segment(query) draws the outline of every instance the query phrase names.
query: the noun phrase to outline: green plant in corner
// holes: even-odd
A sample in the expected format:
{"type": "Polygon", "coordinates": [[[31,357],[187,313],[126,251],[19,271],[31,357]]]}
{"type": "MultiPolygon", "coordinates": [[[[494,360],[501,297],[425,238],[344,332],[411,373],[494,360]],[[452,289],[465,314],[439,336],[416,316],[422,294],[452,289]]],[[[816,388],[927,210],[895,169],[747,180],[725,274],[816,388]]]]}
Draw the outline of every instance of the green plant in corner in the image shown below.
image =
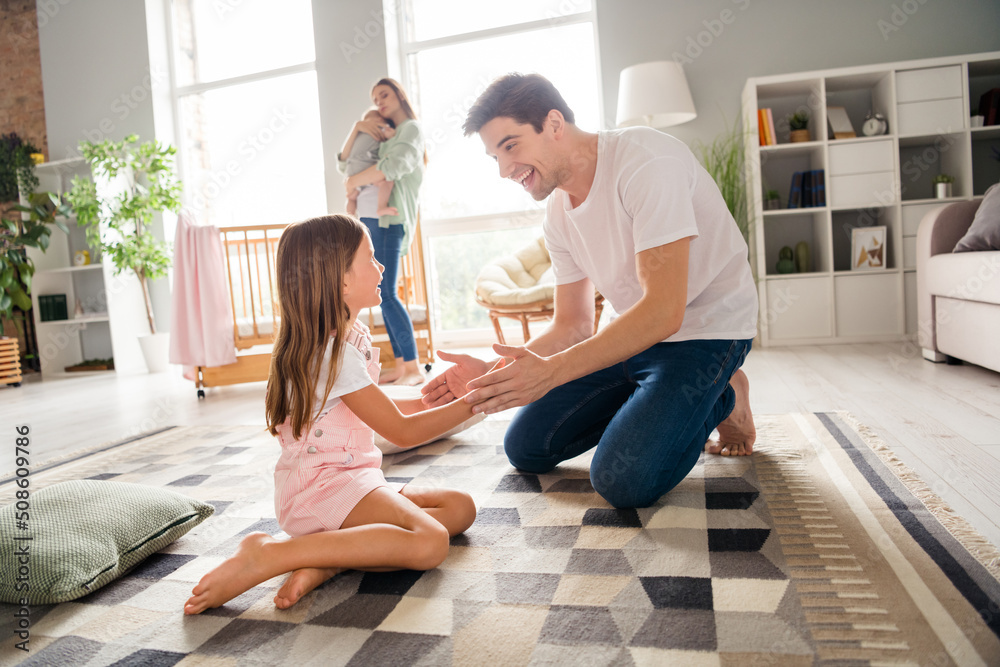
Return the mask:
{"type": "Polygon", "coordinates": [[[942,173],[934,176],[933,181],[934,184],[943,183],[954,183],[955,179],[954,177],[947,174],[942,173]]]}
{"type": "Polygon", "coordinates": [[[152,141],[140,143],[136,135],[130,135],[122,141],[81,142],[80,150],[101,185],[90,179],[75,176],[67,200],[76,213],[78,224],[86,228],[88,241],[94,247],[98,247],[112,261],[116,275],[129,270],[137,276],[143,293],[150,333],[156,334],[156,327],[149,294],[148,281],[164,276],[171,263],[169,244],[155,237],[151,227],[155,213],[179,210],[181,186],[174,171],[175,148],[152,141]]]}
{"type": "Polygon", "coordinates": [[[19,192],[31,193],[38,187],[39,182],[34,173],[34,161],[31,157],[31,153],[37,153],[38,149],[29,142],[23,141],[20,136],[15,133],[10,133],[0,136],[0,202],[7,202],[18,201],[19,192]]]}
{"type": "Polygon", "coordinates": [[[733,126],[728,128],[707,145],[699,141],[694,142],[694,148],[698,152],[701,163],[716,183],[728,208],[745,240],[749,239],[749,220],[746,197],[746,179],[744,170],[745,160],[745,142],[749,133],[741,129],[738,120],[733,126]]]}
{"type": "Polygon", "coordinates": [[[52,192],[38,192],[27,196],[27,205],[17,204],[8,208],[0,226],[0,319],[12,319],[20,330],[20,324],[14,314],[15,308],[25,312],[33,307],[30,296],[34,264],[25,252],[25,247],[33,247],[45,251],[48,247],[53,223],[64,232],[68,232],[66,225],[60,218],[68,217],[73,212],[52,192]],[[26,215],[11,215],[18,212],[26,215]]]}

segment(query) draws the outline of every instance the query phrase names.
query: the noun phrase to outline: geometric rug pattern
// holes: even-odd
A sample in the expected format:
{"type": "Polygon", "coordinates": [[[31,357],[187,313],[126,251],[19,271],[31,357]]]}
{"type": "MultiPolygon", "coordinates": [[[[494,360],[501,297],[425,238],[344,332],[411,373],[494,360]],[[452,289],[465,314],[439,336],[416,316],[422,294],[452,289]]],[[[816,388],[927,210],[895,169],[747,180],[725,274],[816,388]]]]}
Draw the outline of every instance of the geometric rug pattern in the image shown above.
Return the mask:
{"type": "MultiPolygon", "coordinates": [[[[996,549],[979,538],[897,462],[872,433],[841,413],[757,416],[758,442],[752,457],[730,458],[704,455],[688,478],[651,508],[614,510],[595,493],[588,479],[589,453],[545,475],[520,474],[508,464],[501,444],[507,421],[491,418],[451,438],[385,458],[383,468],[389,480],[470,491],[480,511],[472,528],[453,539],[449,557],[439,568],[427,572],[341,573],[286,611],[277,610],[271,601],[284,576],[265,582],[222,607],[188,618],[181,607],[200,577],[232,553],[242,536],[258,529],[283,537],[274,518],[272,472],[280,447],[264,430],[250,427],[176,427],[98,451],[80,459],[32,472],[32,490],[69,479],[105,479],[161,486],[213,504],[217,511],[208,520],[107,587],[72,602],[31,608],[30,653],[15,650],[13,605],[0,605],[0,663],[34,665],[619,665],[1000,664],[1000,589],[996,549]]],[[[11,502],[16,487],[10,479],[0,481],[0,504],[11,502]]]]}

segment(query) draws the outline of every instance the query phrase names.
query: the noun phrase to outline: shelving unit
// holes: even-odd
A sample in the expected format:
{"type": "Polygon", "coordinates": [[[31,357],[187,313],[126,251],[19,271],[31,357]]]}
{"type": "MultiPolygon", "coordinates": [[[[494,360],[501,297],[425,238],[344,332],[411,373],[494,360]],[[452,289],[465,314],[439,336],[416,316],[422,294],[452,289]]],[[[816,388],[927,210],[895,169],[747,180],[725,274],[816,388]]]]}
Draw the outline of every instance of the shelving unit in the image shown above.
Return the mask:
{"type": "Polygon", "coordinates": [[[970,128],[970,115],[977,113],[980,95],[1000,85],[1000,52],[752,78],[747,81],[743,94],[748,205],[752,221],[752,262],[756,273],[760,300],[760,338],[763,345],[891,341],[917,332],[915,258],[917,228],[925,213],[945,203],[982,197],[987,188],[1000,180],[1000,163],[992,153],[1000,148],[1000,126],[970,128]],[[764,192],[776,189],[786,207],[794,172],[824,169],[826,205],[806,208],[763,210],[764,192]],[[883,225],[887,228],[884,269],[851,270],[851,233],[854,228],[883,225]],[[811,250],[811,267],[804,273],[777,274],[776,266],[781,248],[794,246],[804,240],[811,250]],[[827,107],[844,107],[858,138],[834,139],[827,126],[827,107]],[[809,113],[810,142],[790,143],[786,116],[803,109],[809,113]],[[775,121],[778,145],[759,146],[757,109],[770,107],[775,121]],[[888,134],[862,137],[862,125],[868,113],[882,113],[888,121],[888,134]],[[941,172],[956,177],[951,199],[934,199],[933,178],[941,172]]]}
{"type": "MultiPolygon", "coordinates": [[[[35,267],[32,286],[33,317],[36,331],[43,380],[65,375],[67,367],[75,366],[87,359],[114,359],[116,372],[136,372],[146,368],[135,336],[143,333],[135,324],[142,324],[141,297],[137,281],[124,276],[113,276],[112,267],[104,262],[99,252],[87,244],[85,231],[72,218],[66,222],[70,234],[54,229],[47,250],[27,249],[35,267]],[[42,322],[38,297],[53,294],[66,295],[68,319],[42,322]],[[77,266],[74,261],[76,251],[89,251],[91,263],[77,266]],[[78,302],[83,313],[75,313],[78,302]]],[[[61,195],[69,189],[73,175],[89,175],[89,167],[83,159],[71,159],[36,165],[40,191],[50,191],[61,195]]]]}

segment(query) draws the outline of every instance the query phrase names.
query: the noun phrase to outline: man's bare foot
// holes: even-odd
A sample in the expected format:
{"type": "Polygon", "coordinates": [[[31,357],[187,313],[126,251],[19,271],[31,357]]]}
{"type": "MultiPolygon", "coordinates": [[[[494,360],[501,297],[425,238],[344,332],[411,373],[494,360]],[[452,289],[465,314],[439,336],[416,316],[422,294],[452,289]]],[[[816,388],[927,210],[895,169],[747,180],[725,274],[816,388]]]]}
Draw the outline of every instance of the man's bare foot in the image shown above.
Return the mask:
{"type": "Polygon", "coordinates": [[[377,215],[381,217],[382,216],[394,216],[398,214],[398,211],[396,207],[387,207],[389,206],[377,209],[377,215]]]}
{"type": "Polygon", "coordinates": [[[234,555],[205,575],[193,589],[191,598],[185,603],[184,613],[188,615],[198,614],[207,609],[220,606],[259,584],[278,574],[270,571],[267,560],[262,553],[264,546],[277,541],[266,533],[256,532],[244,537],[234,555]]]}
{"type": "Polygon", "coordinates": [[[339,572],[338,568],[303,568],[294,571],[278,591],[274,599],[275,606],[280,609],[287,609],[294,605],[304,596],[339,572]]]}
{"type": "Polygon", "coordinates": [[[717,427],[720,436],[719,441],[708,441],[706,451],[713,454],[720,454],[724,456],[744,456],[752,454],[753,446],[756,438],[756,434],[749,399],[749,383],[747,375],[739,368],[729,381],[736,394],[735,405],[730,415],[717,427]]]}

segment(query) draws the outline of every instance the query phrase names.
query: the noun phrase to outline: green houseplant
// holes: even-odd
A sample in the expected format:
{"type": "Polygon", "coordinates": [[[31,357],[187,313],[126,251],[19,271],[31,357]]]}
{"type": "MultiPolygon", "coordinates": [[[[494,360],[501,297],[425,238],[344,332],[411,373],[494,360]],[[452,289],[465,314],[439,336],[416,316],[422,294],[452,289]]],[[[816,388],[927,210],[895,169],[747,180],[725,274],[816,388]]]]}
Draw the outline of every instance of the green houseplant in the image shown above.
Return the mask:
{"type": "Polygon", "coordinates": [[[81,142],[80,151],[89,164],[96,180],[75,176],[67,200],[76,213],[78,225],[86,229],[88,242],[111,260],[116,275],[126,272],[134,273],[140,284],[151,337],[140,337],[150,371],[165,368],[166,334],[158,336],[149,293],[148,281],[165,276],[171,262],[169,244],[153,235],[152,224],[155,214],[179,209],[181,187],[174,170],[174,147],[154,141],[139,142],[137,135],[130,135],[121,141],[81,142]],[[154,354],[164,357],[162,362],[150,358],[154,354]],[[150,351],[154,344],[161,352],[150,351]],[[156,338],[155,343],[146,338],[156,338]]]}
{"type": "Polygon", "coordinates": [[[745,142],[747,134],[738,123],[728,128],[707,145],[699,141],[693,144],[702,164],[716,183],[745,241],[749,239],[749,220],[746,196],[746,179],[744,171],[745,157],[745,142]]]}
{"type": "Polygon", "coordinates": [[[31,156],[39,150],[14,132],[0,136],[0,202],[11,202],[18,201],[19,192],[33,193],[40,183],[34,173],[34,161],[31,156]]]}
{"type": "Polygon", "coordinates": [[[805,142],[810,140],[810,136],[808,131],[809,113],[803,110],[801,110],[787,116],[790,130],[790,142],[805,142]]]}
{"type": "Polygon", "coordinates": [[[947,198],[952,196],[952,189],[955,178],[947,174],[941,173],[933,177],[932,181],[934,185],[936,198],[947,198]]]}
{"type": "Polygon", "coordinates": [[[27,196],[27,204],[11,205],[4,216],[0,228],[0,318],[13,320],[22,335],[21,327],[14,312],[16,308],[21,311],[31,310],[32,304],[30,296],[34,264],[25,252],[25,248],[32,247],[45,251],[48,247],[53,224],[67,233],[66,224],[60,219],[71,215],[71,211],[54,193],[40,192],[27,196]]]}

